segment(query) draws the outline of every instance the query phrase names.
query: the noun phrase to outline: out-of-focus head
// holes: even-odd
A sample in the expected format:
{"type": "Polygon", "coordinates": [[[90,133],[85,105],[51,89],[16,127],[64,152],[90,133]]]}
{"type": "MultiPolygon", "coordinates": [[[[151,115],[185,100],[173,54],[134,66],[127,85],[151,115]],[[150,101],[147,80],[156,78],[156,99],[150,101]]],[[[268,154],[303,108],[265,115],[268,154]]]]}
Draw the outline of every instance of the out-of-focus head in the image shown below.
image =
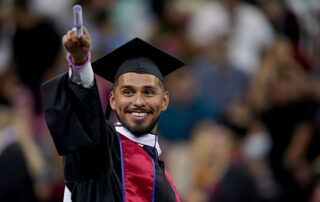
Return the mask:
{"type": "Polygon", "coordinates": [[[231,24],[230,17],[226,9],[219,3],[214,2],[206,3],[203,7],[192,14],[188,26],[187,35],[190,41],[196,45],[196,46],[205,47],[211,44],[220,38],[229,34],[231,30],[231,24]]]}

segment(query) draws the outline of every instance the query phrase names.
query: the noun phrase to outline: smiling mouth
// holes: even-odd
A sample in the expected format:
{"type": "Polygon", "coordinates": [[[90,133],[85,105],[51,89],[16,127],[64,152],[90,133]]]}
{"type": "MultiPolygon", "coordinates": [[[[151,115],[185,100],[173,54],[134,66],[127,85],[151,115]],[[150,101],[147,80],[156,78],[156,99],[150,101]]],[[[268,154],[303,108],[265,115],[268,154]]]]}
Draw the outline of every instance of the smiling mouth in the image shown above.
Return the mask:
{"type": "Polygon", "coordinates": [[[125,111],[130,115],[130,117],[136,120],[141,120],[145,119],[148,115],[148,114],[152,114],[152,110],[142,109],[129,109],[125,111]]]}
{"type": "Polygon", "coordinates": [[[130,117],[135,120],[143,120],[147,117],[148,113],[146,112],[129,112],[130,117]]]}
{"type": "Polygon", "coordinates": [[[139,113],[141,112],[131,112],[131,116],[132,115],[136,117],[143,117],[147,116],[147,113],[145,112],[139,113]]]}

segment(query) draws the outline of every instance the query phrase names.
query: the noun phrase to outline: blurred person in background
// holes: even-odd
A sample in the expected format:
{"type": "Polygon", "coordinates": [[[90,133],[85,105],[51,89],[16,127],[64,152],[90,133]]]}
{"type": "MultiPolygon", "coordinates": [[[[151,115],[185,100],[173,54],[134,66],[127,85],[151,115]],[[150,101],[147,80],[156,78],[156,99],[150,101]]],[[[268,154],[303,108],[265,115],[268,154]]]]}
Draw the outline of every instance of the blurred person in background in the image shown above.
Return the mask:
{"type": "MultiPolygon", "coordinates": [[[[41,201],[50,202],[60,201],[63,193],[63,182],[61,168],[58,163],[53,163],[58,157],[55,153],[52,142],[49,138],[48,133],[41,111],[41,103],[39,99],[39,89],[41,81],[44,80],[47,74],[54,70],[55,64],[59,62],[60,41],[56,40],[58,37],[51,20],[40,17],[33,12],[32,1],[12,1],[0,2],[2,11],[0,18],[1,42],[0,47],[10,46],[9,48],[1,51],[2,56],[7,55],[6,62],[1,61],[0,81],[1,85],[0,90],[0,102],[10,107],[9,117],[14,117],[12,122],[4,131],[5,137],[15,146],[10,151],[5,153],[7,157],[2,159],[8,164],[3,166],[3,170],[6,170],[5,175],[1,180],[7,187],[0,192],[7,197],[9,197],[8,192],[12,192],[12,186],[7,182],[12,181],[13,184],[20,180],[24,181],[25,191],[31,190],[36,199],[41,201]],[[20,164],[13,160],[15,157],[9,157],[11,153],[21,159],[20,164]],[[16,163],[21,169],[21,176],[18,170],[10,168],[16,163]],[[42,169],[41,174],[33,172],[35,163],[38,171],[42,169]],[[45,45],[53,43],[53,46],[49,47],[45,45]],[[2,51],[7,51],[8,54],[3,53],[2,51]],[[30,176],[28,181],[26,175],[30,176]],[[47,53],[52,53],[52,55],[47,55],[47,53]],[[22,170],[27,167],[27,170],[22,170]],[[48,37],[49,41],[45,38],[48,37]]],[[[16,185],[18,189],[22,189],[21,185],[16,185]]],[[[10,199],[1,200],[0,201],[7,201],[10,199]]]]}
{"type": "Polygon", "coordinates": [[[256,71],[261,59],[261,56],[265,50],[267,50],[273,42],[275,37],[274,30],[270,23],[264,14],[259,8],[252,6],[243,0],[228,0],[224,1],[221,1],[227,11],[230,18],[230,23],[232,26],[232,30],[230,40],[230,44],[228,50],[228,59],[231,65],[247,74],[247,75],[251,75],[256,71]]]}
{"type": "Polygon", "coordinates": [[[30,102],[32,102],[32,96],[28,95],[22,89],[16,88],[15,78],[11,76],[6,75],[6,77],[0,77],[0,96],[2,101],[0,105],[0,180],[0,201],[5,202],[11,202],[28,201],[32,202],[39,201],[46,198],[46,193],[42,193],[47,187],[43,184],[45,177],[45,162],[39,149],[33,139],[30,121],[30,102]]]}
{"type": "Polygon", "coordinates": [[[226,112],[219,122],[225,127],[226,127],[233,131],[235,142],[239,143],[234,152],[234,162],[242,163],[246,167],[248,174],[253,181],[257,196],[257,201],[264,202],[273,202],[278,201],[280,193],[279,186],[275,179],[269,164],[268,156],[270,152],[272,143],[269,132],[259,119],[256,114],[253,113],[245,99],[234,103],[232,105],[226,112]]]}
{"type": "Polygon", "coordinates": [[[306,53],[301,46],[301,41],[304,30],[302,29],[303,25],[300,24],[297,15],[290,9],[288,5],[288,1],[267,0],[259,2],[259,6],[269,20],[277,34],[285,36],[288,38],[288,42],[292,45],[292,52],[293,56],[297,62],[301,65],[301,67],[307,70],[311,70],[310,61],[310,57],[306,53]]]}
{"type": "Polygon", "coordinates": [[[13,59],[13,65],[16,76],[17,75],[19,82],[26,87],[32,92],[35,103],[35,110],[39,111],[41,106],[41,100],[39,87],[46,73],[53,68],[58,55],[60,54],[61,42],[53,24],[47,19],[43,19],[38,16],[35,16],[30,10],[30,2],[33,0],[14,0],[13,5],[12,14],[11,14],[15,24],[15,32],[12,39],[13,59]]]}
{"type": "MultiPolygon", "coordinates": [[[[311,160],[309,154],[315,147],[312,140],[315,140],[314,131],[314,103],[309,101],[309,87],[310,83],[308,75],[300,66],[293,57],[291,44],[284,38],[279,38],[265,58],[259,70],[253,79],[253,84],[251,89],[255,89],[255,96],[251,97],[250,101],[256,114],[259,115],[262,122],[269,133],[272,141],[272,145],[269,157],[273,174],[280,187],[281,194],[280,201],[307,201],[309,193],[311,179],[310,166],[311,160]]],[[[320,154],[312,154],[313,156],[320,154]]]]}
{"type": "Polygon", "coordinates": [[[249,174],[248,169],[242,161],[239,161],[237,152],[239,145],[232,131],[228,128],[222,125],[209,122],[202,122],[194,131],[190,147],[193,158],[193,177],[191,183],[194,187],[185,195],[185,201],[190,202],[207,201],[218,202],[223,201],[242,202],[255,202],[259,201],[253,178],[249,174]]]}
{"type": "Polygon", "coordinates": [[[272,43],[274,39],[274,30],[270,23],[262,11],[258,8],[249,4],[243,0],[224,0],[220,1],[223,8],[227,13],[230,26],[231,24],[230,42],[228,50],[228,59],[230,64],[241,71],[242,71],[248,75],[252,75],[256,70],[260,62],[261,55],[272,43]]]}
{"type": "MultiPolygon", "coordinates": [[[[258,71],[252,76],[250,80],[250,84],[248,92],[248,99],[249,105],[254,114],[259,114],[271,106],[273,104],[270,101],[270,92],[272,92],[272,89],[270,89],[271,84],[276,74],[281,68],[284,73],[287,69],[288,75],[292,71],[299,71],[303,74],[306,75],[304,71],[300,71],[301,67],[293,57],[292,46],[286,37],[280,35],[270,49],[266,51],[258,68],[258,71]]],[[[306,89],[303,82],[299,82],[300,85],[298,86],[300,90],[295,93],[300,95],[297,97],[302,97],[301,93],[303,89],[306,89]]]]}
{"type": "Polygon", "coordinates": [[[193,58],[191,63],[192,69],[192,73],[196,80],[196,82],[199,86],[200,96],[211,104],[211,108],[216,110],[218,114],[217,118],[220,118],[233,103],[239,101],[244,98],[244,95],[247,89],[247,84],[248,80],[247,75],[233,66],[228,59],[228,54],[230,39],[230,31],[228,25],[226,25],[218,30],[213,30],[212,36],[207,39],[205,44],[198,46],[201,51],[193,58]]]}
{"type": "Polygon", "coordinates": [[[249,125],[248,130],[243,140],[243,152],[245,163],[247,164],[249,172],[253,179],[256,187],[258,196],[261,202],[274,202],[279,201],[280,197],[281,190],[280,186],[276,180],[270,166],[268,156],[270,152],[272,144],[271,140],[270,135],[267,130],[260,121],[256,119],[249,125]]]}
{"type": "MultiPolygon", "coordinates": [[[[20,128],[18,129],[12,123],[12,109],[1,104],[0,109],[0,126],[0,171],[0,200],[4,202],[11,202],[27,201],[33,202],[40,201],[36,194],[35,180],[33,179],[32,172],[37,171],[38,165],[32,165],[31,159],[35,163],[40,163],[36,161],[36,157],[32,156],[33,154],[26,156],[26,152],[31,152],[29,143],[22,139],[26,137],[18,138],[17,130],[21,130],[20,128]],[[35,167],[31,170],[33,166],[35,167]],[[26,158],[29,157],[30,159],[26,158]]],[[[23,136],[26,134],[18,134],[23,136]]]]}

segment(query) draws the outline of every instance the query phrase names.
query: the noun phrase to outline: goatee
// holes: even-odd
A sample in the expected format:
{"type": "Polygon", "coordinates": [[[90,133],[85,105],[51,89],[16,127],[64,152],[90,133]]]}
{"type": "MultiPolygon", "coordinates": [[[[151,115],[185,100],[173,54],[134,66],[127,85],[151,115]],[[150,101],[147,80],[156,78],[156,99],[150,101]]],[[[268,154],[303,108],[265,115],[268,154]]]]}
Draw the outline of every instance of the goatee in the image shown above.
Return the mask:
{"type": "Polygon", "coordinates": [[[116,114],[116,115],[118,119],[119,122],[134,135],[137,137],[141,137],[149,133],[151,133],[151,132],[155,127],[160,117],[159,115],[151,124],[150,123],[147,127],[137,126],[137,128],[133,128],[129,126],[119,117],[117,113],[116,114]]]}

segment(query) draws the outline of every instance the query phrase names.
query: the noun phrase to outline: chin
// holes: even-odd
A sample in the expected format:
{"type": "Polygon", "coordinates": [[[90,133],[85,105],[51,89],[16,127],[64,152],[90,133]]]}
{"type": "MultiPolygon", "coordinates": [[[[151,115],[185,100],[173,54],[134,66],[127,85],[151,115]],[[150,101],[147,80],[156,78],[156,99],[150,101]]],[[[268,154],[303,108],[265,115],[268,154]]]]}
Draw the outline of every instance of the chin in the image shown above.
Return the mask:
{"type": "Polygon", "coordinates": [[[128,129],[131,133],[137,137],[141,137],[145,135],[146,134],[150,133],[152,131],[149,131],[145,129],[136,129],[138,130],[128,128],[128,129]]]}
{"type": "Polygon", "coordinates": [[[153,133],[152,132],[154,128],[154,124],[135,123],[134,124],[130,124],[126,125],[124,124],[130,132],[134,134],[135,136],[139,137],[149,133],[153,133]]]}
{"type": "Polygon", "coordinates": [[[146,123],[146,121],[139,121],[139,122],[124,120],[126,119],[122,120],[117,114],[118,119],[122,124],[125,127],[134,135],[138,137],[140,137],[144,135],[150,133],[154,133],[152,132],[156,127],[158,121],[160,117],[160,116],[156,118],[156,119],[152,121],[147,121],[151,123],[146,123]]]}

